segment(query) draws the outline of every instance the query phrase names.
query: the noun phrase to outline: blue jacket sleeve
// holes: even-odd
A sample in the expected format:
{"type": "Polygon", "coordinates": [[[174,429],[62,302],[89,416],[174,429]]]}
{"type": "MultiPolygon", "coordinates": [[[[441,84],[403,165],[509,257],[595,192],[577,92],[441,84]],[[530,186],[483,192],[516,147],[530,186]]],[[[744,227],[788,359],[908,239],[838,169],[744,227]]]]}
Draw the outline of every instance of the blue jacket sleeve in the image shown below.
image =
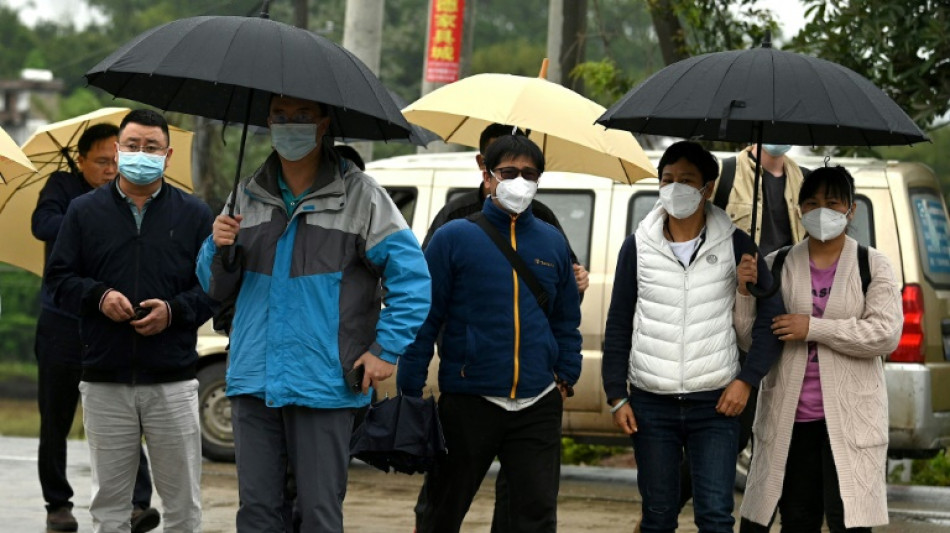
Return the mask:
{"type": "Polygon", "coordinates": [[[582,346],[582,337],[578,329],[581,321],[579,295],[573,269],[572,255],[566,238],[562,238],[564,260],[560,266],[559,282],[554,300],[553,308],[548,320],[552,332],[558,344],[559,352],[554,368],[558,378],[572,385],[578,382],[582,367],[582,356],[580,351],[582,346]]]}
{"type": "Polygon", "coordinates": [[[364,255],[380,274],[384,291],[383,306],[376,327],[376,340],[369,350],[393,365],[412,342],[429,311],[431,295],[431,280],[424,256],[417,239],[407,226],[402,214],[382,187],[376,186],[370,190],[366,201],[372,202],[372,214],[367,228],[364,255]]]}
{"type": "Polygon", "coordinates": [[[604,351],[602,361],[602,379],[607,400],[626,398],[628,394],[627,381],[630,353],[632,346],[633,320],[638,296],[636,242],[635,235],[630,235],[623,244],[618,257],[605,331],[604,351]]]}
{"type": "Polygon", "coordinates": [[[401,393],[410,396],[421,397],[427,379],[428,367],[434,354],[434,345],[443,325],[451,297],[453,283],[450,266],[450,259],[452,238],[443,231],[434,235],[425,252],[425,257],[431,277],[431,306],[427,317],[413,342],[399,360],[397,376],[397,386],[401,393]]]}
{"type": "MultiPolygon", "coordinates": [[[[783,350],[783,343],[771,330],[772,318],[785,313],[785,307],[781,297],[781,291],[777,291],[770,297],[756,299],[756,316],[752,329],[752,343],[746,358],[737,378],[756,388],[760,382],[778,360],[783,350]]],[[[744,232],[737,229],[732,236],[737,265],[743,253],[754,254],[753,240],[744,232]]],[[[760,254],[757,260],[757,286],[765,290],[773,286],[773,278],[764,259],[760,254]]]]}

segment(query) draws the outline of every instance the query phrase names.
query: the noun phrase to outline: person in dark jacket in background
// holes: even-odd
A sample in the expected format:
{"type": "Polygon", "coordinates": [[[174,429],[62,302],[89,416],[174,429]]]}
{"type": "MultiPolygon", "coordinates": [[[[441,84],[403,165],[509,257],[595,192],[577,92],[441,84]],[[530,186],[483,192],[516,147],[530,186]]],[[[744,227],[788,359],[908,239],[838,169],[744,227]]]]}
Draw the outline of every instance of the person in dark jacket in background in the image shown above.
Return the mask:
{"type": "MultiPolygon", "coordinates": [[[[66,477],[66,442],[79,401],[79,387],[81,372],[81,346],[78,317],[56,307],[45,285],[42,289],[42,309],[38,319],[35,346],[38,368],[38,400],[41,424],[38,463],[39,477],[47,507],[47,529],[54,531],[77,531],[78,524],[71,512],[73,491],[66,477]]],[[[78,155],[74,172],[58,171],[48,177],[32,216],[32,234],[45,243],[45,255],[47,260],[54,245],[69,204],[74,198],[111,182],[117,174],[115,157],[118,128],[111,124],[97,124],[86,129],[77,141],[78,155]]],[[[158,526],[160,519],[158,511],[150,506],[152,489],[147,460],[143,449],[133,494],[132,533],[148,532],[158,526]]]]}
{"type": "Polygon", "coordinates": [[[191,533],[201,529],[200,492],[201,457],[196,374],[196,329],[213,315],[212,303],[202,290],[195,275],[196,260],[202,241],[211,233],[212,213],[205,203],[163,182],[162,176],[172,154],[165,118],[152,110],[133,110],[123,120],[119,129],[117,148],[118,178],[110,184],[74,200],[69,207],[47,265],[46,282],[58,307],[80,317],[80,334],[83,345],[81,384],[84,425],[90,449],[93,488],[90,508],[95,532],[128,530],[132,493],[143,434],[148,448],[157,489],[163,501],[165,532],[191,533]]]}
{"type": "Polygon", "coordinates": [[[483,179],[492,196],[484,201],[481,217],[491,226],[484,229],[472,219],[451,221],[436,232],[425,253],[432,278],[432,308],[414,343],[399,360],[398,385],[404,395],[421,396],[437,336],[441,335],[439,379],[439,412],[449,453],[426,477],[426,495],[417,514],[418,533],[457,531],[494,457],[499,457],[509,485],[509,528],[521,532],[555,532],[557,525],[556,509],[560,467],[560,442],[563,401],[579,378],[581,367],[581,347],[579,298],[566,238],[552,226],[538,222],[529,207],[545,164],[541,150],[526,137],[506,135],[497,140],[487,149],[483,179]],[[488,234],[488,229],[497,232],[514,248],[549,298],[539,300],[488,234]]]}
{"type": "MultiPolygon", "coordinates": [[[[484,200],[491,193],[483,180],[477,189],[463,193],[449,200],[440,210],[433,219],[422,244],[422,249],[426,249],[435,232],[445,224],[450,221],[466,217],[481,210],[484,204],[484,200]]],[[[495,123],[485,128],[482,132],[479,141],[479,152],[476,156],[476,162],[481,173],[485,171],[484,155],[491,144],[500,137],[506,135],[525,135],[522,131],[507,125],[495,123]]],[[[551,209],[536,199],[531,202],[531,211],[537,219],[550,224],[567,237],[556,216],[551,209]]],[[[584,266],[579,263],[574,252],[570,250],[576,282],[582,295],[589,285],[588,272],[584,266]]]]}

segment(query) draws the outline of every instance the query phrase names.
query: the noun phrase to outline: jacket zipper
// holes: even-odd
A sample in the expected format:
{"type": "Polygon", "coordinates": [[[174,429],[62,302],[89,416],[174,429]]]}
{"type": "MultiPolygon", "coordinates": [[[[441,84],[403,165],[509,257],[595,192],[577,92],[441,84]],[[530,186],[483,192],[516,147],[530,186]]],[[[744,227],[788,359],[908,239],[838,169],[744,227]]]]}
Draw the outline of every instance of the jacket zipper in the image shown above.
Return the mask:
{"type": "MultiPolygon", "coordinates": [[[[513,383],[510,394],[511,399],[516,399],[516,392],[519,380],[520,368],[520,318],[519,295],[519,280],[517,272],[514,268],[512,269],[514,304],[513,310],[514,322],[514,364],[513,383]]],[[[512,249],[517,253],[516,230],[516,217],[512,217],[510,227],[510,240],[512,249]]]]}
{"type": "MultiPolygon", "coordinates": [[[[141,226],[136,221],[136,216],[132,214],[133,218],[133,224],[136,225],[135,279],[133,287],[134,298],[137,302],[139,296],[138,290],[140,271],[142,236],[141,226]]],[[[137,350],[138,336],[133,327],[132,336],[132,385],[137,384],[138,366],[139,355],[137,350]]],[[[142,224],[144,224],[144,213],[142,219],[142,224]]],[[[138,206],[134,205],[135,209],[138,210],[138,206]]],[[[132,303],[134,308],[137,304],[132,303]]]]}

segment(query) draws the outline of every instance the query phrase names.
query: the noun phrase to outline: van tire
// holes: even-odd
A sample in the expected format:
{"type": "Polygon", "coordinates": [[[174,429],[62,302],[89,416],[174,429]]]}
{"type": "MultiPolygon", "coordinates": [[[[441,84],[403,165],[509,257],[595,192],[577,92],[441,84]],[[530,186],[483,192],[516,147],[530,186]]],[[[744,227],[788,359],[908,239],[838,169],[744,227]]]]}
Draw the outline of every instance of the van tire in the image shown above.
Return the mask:
{"type": "Polygon", "coordinates": [[[231,423],[231,407],[230,402],[225,393],[226,387],[225,375],[226,371],[226,362],[222,360],[204,367],[197,372],[197,378],[199,382],[198,394],[199,414],[199,422],[201,431],[202,455],[209,460],[224,462],[235,462],[235,454],[233,429],[231,423]]]}

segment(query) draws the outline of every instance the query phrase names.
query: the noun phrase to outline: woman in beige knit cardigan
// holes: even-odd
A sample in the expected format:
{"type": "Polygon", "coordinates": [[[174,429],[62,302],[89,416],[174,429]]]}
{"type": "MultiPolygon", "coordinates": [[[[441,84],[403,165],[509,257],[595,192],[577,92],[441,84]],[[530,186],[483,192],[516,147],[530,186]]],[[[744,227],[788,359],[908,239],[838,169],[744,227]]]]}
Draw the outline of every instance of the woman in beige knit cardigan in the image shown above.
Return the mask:
{"type": "MultiPolygon", "coordinates": [[[[886,256],[868,248],[871,279],[865,295],[858,265],[858,243],[844,232],[855,213],[854,179],[843,167],[827,167],[814,170],[803,182],[798,199],[808,237],[789,251],[781,273],[783,299],[788,313],[774,318],[772,330],[785,344],[780,361],[762,381],[754,427],[754,452],[741,512],[743,532],[768,531],[777,509],[781,515],[782,533],[818,533],[824,517],[831,532],[869,532],[871,526],[887,524],[885,467],[888,438],[888,410],[882,358],[897,348],[903,321],[900,289],[886,256]]],[[[775,252],[766,261],[773,263],[775,252]]]]}

